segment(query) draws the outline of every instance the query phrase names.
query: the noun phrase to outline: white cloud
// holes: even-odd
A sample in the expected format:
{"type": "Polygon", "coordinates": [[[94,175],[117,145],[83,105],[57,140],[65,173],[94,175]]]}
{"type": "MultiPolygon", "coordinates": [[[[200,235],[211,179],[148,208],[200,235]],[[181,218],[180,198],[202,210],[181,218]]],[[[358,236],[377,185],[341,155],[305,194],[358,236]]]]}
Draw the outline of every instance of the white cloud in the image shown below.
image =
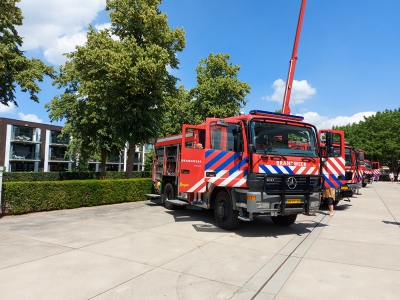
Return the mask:
{"type": "Polygon", "coordinates": [[[11,114],[15,113],[15,105],[13,103],[9,103],[9,106],[4,105],[0,104],[0,114],[11,114]]]}
{"type": "Polygon", "coordinates": [[[312,124],[316,126],[318,130],[325,129],[332,129],[333,126],[341,126],[355,123],[358,124],[359,122],[364,120],[364,116],[368,117],[372,116],[376,114],[376,112],[369,111],[367,112],[360,112],[348,117],[349,116],[338,116],[334,118],[329,118],[325,116],[321,116],[315,112],[308,112],[302,115],[304,117],[304,121],[308,123],[312,124]]]}
{"type": "Polygon", "coordinates": [[[43,123],[43,120],[38,118],[39,117],[33,114],[28,114],[26,115],[22,113],[18,113],[18,117],[19,116],[21,120],[26,121],[34,122],[39,123],[43,123]]]}
{"type": "Polygon", "coordinates": [[[84,45],[86,41],[86,33],[80,32],[73,35],[67,35],[57,39],[54,44],[50,46],[44,51],[44,55],[47,60],[52,63],[56,65],[61,65],[66,61],[66,57],[62,54],[67,53],[74,51],[77,45],[84,45]]]}
{"type": "Polygon", "coordinates": [[[56,0],[26,0],[17,4],[21,9],[24,17],[23,26],[18,29],[19,34],[24,38],[23,50],[30,50],[43,49],[45,57],[50,63],[59,64],[65,63],[66,58],[61,54],[73,51],[76,45],[82,45],[86,39],[86,31],[88,26],[95,18],[100,11],[104,10],[105,6],[105,0],[56,0]]]}
{"type": "Polygon", "coordinates": [[[102,24],[98,24],[94,25],[94,28],[99,31],[106,29],[110,29],[111,27],[111,23],[104,23],[102,24]]]}
{"type": "MultiPolygon", "coordinates": [[[[307,99],[312,97],[316,93],[316,89],[312,87],[306,80],[293,80],[293,86],[290,99],[291,104],[296,104],[303,103],[307,99]]],[[[264,100],[270,101],[274,101],[282,104],[285,88],[285,82],[281,79],[276,79],[272,85],[274,90],[273,94],[261,98],[264,100]]]]}

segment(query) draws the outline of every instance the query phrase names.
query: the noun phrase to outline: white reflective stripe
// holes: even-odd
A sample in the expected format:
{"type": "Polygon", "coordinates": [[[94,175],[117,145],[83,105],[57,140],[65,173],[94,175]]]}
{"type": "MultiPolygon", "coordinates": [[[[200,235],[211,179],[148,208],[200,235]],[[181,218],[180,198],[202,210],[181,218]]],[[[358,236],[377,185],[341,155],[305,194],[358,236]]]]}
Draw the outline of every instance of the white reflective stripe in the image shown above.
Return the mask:
{"type": "Polygon", "coordinates": [[[236,171],[226,179],[224,181],[223,180],[219,186],[225,186],[229,184],[230,182],[244,172],[242,171],[238,170],[240,171],[236,171]]]}
{"type": "Polygon", "coordinates": [[[245,184],[247,180],[247,176],[241,179],[235,184],[232,186],[236,187],[240,187],[245,184]]]}
{"type": "Polygon", "coordinates": [[[310,169],[305,173],[306,175],[313,174],[314,174],[314,173],[316,169],[315,167],[310,167],[310,169]]]}
{"type": "MultiPolygon", "coordinates": [[[[187,191],[189,192],[194,192],[194,190],[198,188],[200,186],[205,182],[204,178],[199,181],[192,187],[187,191]]],[[[204,189],[205,191],[205,188],[204,189]]]]}
{"type": "Polygon", "coordinates": [[[217,173],[215,177],[209,179],[209,182],[213,183],[218,180],[218,179],[224,175],[229,171],[227,170],[221,170],[221,171],[217,173]]]}
{"type": "MultiPolygon", "coordinates": [[[[330,161],[331,165],[335,165],[337,170],[338,168],[341,175],[342,174],[344,173],[344,164],[341,165],[339,162],[339,161],[344,159],[341,158],[338,158],[334,159],[329,159],[329,163],[330,161]]],[[[337,172],[336,174],[333,168],[332,169],[332,173],[338,175],[337,172]]],[[[343,161],[342,162],[343,164],[343,161]]]]}
{"type": "Polygon", "coordinates": [[[265,165],[270,172],[275,174],[278,172],[270,165],[265,165]]]}
{"type": "MultiPolygon", "coordinates": [[[[303,173],[306,168],[307,167],[302,167],[295,173],[298,174],[303,174],[303,173]]],[[[310,174],[310,169],[312,172],[311,167],[306,173],[306,174],[310,174]]]]}

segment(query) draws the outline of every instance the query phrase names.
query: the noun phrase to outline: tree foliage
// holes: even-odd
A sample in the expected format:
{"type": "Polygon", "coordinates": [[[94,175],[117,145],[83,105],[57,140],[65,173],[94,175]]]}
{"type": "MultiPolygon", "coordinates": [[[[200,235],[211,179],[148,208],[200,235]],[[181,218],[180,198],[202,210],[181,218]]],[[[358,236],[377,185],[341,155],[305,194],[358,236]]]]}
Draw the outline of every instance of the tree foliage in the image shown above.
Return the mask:
{"type": "Polygon", "coordinates": [[[165,94],[164,99],[165,100],[163,105],[164,117],[162,124],[161,130],[158,136],[164,136],[181,133],[183,124],[194,124],[195,121],[194,112],[191,111],[190,96],[190,92],[184,89],[184,86],[180,86],[176,93],[171,93],[165,94]]]}
{"type": "Polygon", "coordinates": [[[4,105],[11,103],[18,106],[15,96],[15,90],[18,85],[23,92],[29,92],[31,100],[39,102],[37,95],[41,90],[36,82],[42,82],[45,75],[54,78],[54,71],[53,67],[45,65],[41,60],[33,58],[29,59],[25,57],[23,51],[20,50],[23,42],[23,38],[19,36],[15,26],[21,26],[23,18],[21,10],[15,5],[21,0],[2,0],[0,3],[0,10],[1,14],[0,21],[0,103],[4,105]]]}
{"type": "Polygon", "coordinates": [[[199,123],[204,122],[205,118],[210,117],[218,117],[222,118],[239,114],[240,110],[246,103],[245,97],[250,93],[250,87],[247,83],[238,81],[238,72],[241,67],[229,62],[230,54],[216,54],[210,53],[206,59],[201,59],[199,65],[196,69],[197,73],[197,86],[190,91],[192,99],[191,104],[192,111],[195,116],[195,123],[199,123]]]}
{"type": "Polygon", "coordinates": [[[80,150],[89,153],[102,152],[102,162],[114,147],[123,148],[128,142],[127,178],[132,176],[135,145],[145,143],[156,136],[160,131],[164,117],[164,98],[166,94],[175,94],[177,78],[169,74],[167,67],[177,68],[179,62],[176,56],[176,51],[182,51],[185,45],[184,29],[171,29],[167,23],[167,16],[157,9],[162,0],[106,0],[112,26],[110,30],[104,30],[97,32],[91,27],[88,32],[86,44],[66,56],[71,59],[63,66],[55,84],[65,88],[64,94],[55,97],[48,106],[52,119],[66,118],[67,129],[81,146],[80,150]]]}
{"type": "Polygon", "coordinates": [[[383,112],[379,112],[375,115],[367,118],[357,124],[356,123],[335,127],[333,128],[345,131],[345,137],[348,142],[357,149],[363,149],[365,152],[365,156],[372,161],[379,161],[383,165],[388,165],[390,169],[395,171],[399,168],[400,152],[400,129],[398,125],[400,122],[400,110],[386,110],[383,112]]]}

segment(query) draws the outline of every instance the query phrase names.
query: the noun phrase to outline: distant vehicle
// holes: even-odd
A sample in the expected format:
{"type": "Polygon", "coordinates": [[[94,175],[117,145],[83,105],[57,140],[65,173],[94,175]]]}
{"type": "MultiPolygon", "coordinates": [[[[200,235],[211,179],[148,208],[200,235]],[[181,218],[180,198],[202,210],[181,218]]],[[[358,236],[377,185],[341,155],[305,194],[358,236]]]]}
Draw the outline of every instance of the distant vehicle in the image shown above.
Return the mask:
{"type": "Polygon", "coordinates": [[[378,181],[379,180],[380,172],[380,163],[378,162],[372,162],[373,176],[375,181],[378,181]]]}
{"type": "Polygon", "coordinates": [[[372,184],[373,180],[373,170],[371,161],[367,160],[364,160],[364,170],[363,181],[362,186],[365,187],[368,185],[366,184],[372,184]]]}

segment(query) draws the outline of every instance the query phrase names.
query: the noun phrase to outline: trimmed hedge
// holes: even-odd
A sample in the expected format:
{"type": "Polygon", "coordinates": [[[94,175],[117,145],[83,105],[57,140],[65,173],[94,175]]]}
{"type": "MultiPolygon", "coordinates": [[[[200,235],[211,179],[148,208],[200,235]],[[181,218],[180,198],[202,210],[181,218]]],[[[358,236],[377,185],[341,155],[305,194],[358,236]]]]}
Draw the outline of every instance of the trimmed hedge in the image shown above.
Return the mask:
{"type": "MultiPolygon", "coordinates": [[[[100,179],[100,172],[3,172],[3,182],[7,182],[46,181],[52,181],[75,180],[81,180],[100,179]]],[[[106,177],[108,179],[124,179],[125,176],[125,172],[108,171],[106,177]]],[[[151,172],[143,171],[134,171],[133,174],[133,178],[151,178],[151,172]]]]}
{"type": "Polygon", "coordinates": [[[145,194],[153,192],[153,183],[151,179],[146,179],[86,180],[63,181],[53,182],[49,181],[37,182],[7,182],[3,183],[3,212],[11,214],[18,214],[61,209],[67,209],[125,202],[129,202],[146,200],[145,194]]]}

